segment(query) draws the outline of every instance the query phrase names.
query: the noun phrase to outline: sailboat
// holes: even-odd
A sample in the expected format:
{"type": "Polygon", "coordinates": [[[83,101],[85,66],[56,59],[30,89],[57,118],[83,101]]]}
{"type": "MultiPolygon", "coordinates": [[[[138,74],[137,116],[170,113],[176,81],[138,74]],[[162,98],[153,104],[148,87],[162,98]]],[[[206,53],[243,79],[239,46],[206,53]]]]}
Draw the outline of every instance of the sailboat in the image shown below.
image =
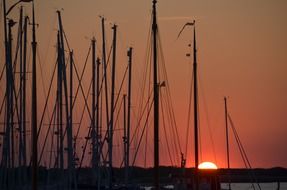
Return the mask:
{"type": "MultiPolygon", "coordinates": [[[[194,122],[194,166],[193,173],[191,174],[185,174],[185,178],[191,178],[191,182],[190,180],[184,180],[187,181],[186,188],[189,189],[198,190],[203,189],[218,190],[220,189],[220,185],[218,179],[217,180],[217,175],[215,170],[199,170],[199,124],[198,126],[199,120],[199,115],[198,94],[197,67],[198,69],[197,58],[196,33],[195,20],[192,22],[187,22],[183,27],[179,33],[177,38],[179,38],[185,27],[189,26],[193,26],[193,81],[193,100],[194,122]]],[[[186,55],[190,57],[190,54],[186,55]]]]}

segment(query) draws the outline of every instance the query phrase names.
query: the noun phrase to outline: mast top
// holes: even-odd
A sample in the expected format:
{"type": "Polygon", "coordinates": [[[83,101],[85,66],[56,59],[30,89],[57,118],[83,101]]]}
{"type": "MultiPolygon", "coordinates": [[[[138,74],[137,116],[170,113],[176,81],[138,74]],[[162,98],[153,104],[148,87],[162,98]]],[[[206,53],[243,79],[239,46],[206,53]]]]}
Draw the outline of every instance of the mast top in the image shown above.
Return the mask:
{"type": "MultiPolygon", "coordinates": [[[[196,53],[197,52],[196,43],[196,32],[195,21],[193,22],[194,28],[194,52],[196,53]]],[[[196,61],[196,60],[195,59],[195,61],[196,61]]]]}
{"type": "Polygon", "coordinates": [[[156,10],[156,6],[157,0],[153,0],[152,4],[153,2],[153,10],[155,16],[156,12],[155,14],[156,10]]]}
{"type": "Polygon", "coordinates": [[[118,26],[115,24],[113,24],[112,29],[116,29],[118,26]]]}

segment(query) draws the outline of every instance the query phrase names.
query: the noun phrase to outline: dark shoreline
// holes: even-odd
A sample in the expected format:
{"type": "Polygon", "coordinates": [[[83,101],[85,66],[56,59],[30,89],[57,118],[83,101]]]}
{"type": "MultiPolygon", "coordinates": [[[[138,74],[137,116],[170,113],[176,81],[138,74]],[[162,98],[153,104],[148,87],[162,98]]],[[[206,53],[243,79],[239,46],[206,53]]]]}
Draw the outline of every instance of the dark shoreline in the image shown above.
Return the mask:
{"type": "MultiPolygon", "coordinates": [[[[278,182],[287,182],[287,168],[276,167],[274,168],[264,169],[260,168],[252,169],[253,170],[237,168],[228,170],[226,169],[219,169],[215,171],[217,172],[211,171],[216,174],[220,183],[225,183],[229,182],[234,183],[252,183],[259,182],[257,183],[278,182]],[[252,178],[253,175],[256,178],[252,178]]],[[[193,175],[193,168],[187,168],[185,169],[173,167],[161,166],[159,170],[160,176],[160,184],[171,184],[178,179],[186,177],[191,179],[193,175]]],[[[130,184],[153,184],[153,168],[130,167],[130,184]]],[[[43,167],[39,167],[39,183],[44,185],[47,178],[51,182],[61,179],[60,175],[64,174],[64,179],[67,174],[67,170],[64,171],[64,173],[57,169],[47,169],[43,167]]],[[[76,171],[78,178],[78,184],[88,184],[92,181],[94,181],[91,168],[81,168],[76,171]]],[[[114,180],[113,180],[115,184],[123,184],[124,180],[124,169],[114,168],[114,180]]],[[[31,175],[31,170],[28,166],[25,169],[27,175],[28,181],[31,175]]],[[[14,173],[15,177],[20,170],[18,168],[14,169],[10,169],[9,172],[14,173]]],[[[102,180],[106,179],[105,173],[107,172],[103,172],[102,180]]],[[[105,171],[105,168],[101,168],[102,171],[105,171]]],[[[24,170],[22,167],[22,173],[24,170]]],[[[207,170],[203,172],[209,172],[207,170]]]]}

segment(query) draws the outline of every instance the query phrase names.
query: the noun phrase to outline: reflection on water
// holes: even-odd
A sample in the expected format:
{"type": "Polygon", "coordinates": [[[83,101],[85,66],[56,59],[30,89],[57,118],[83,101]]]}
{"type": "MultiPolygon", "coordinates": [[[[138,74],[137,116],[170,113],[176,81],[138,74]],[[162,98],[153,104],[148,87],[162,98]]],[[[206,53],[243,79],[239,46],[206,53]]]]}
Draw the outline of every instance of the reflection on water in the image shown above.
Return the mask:
{"type": "MultiPolygon", "coordinates": [[[[251,183],[231,183],[231,189],[234,190],[253,190],[253,187],[251,183]]],[[[278,190],[278,183],[260,183],[261,190],[278,190]]],[[[283,182],[285,183],[280,183],[280,190],[287,190],[287,183],[283,182]]],[[[228,189],[228,184],[226,183],[222,183],[221,186],[222,189],[228,189]]],[[[256,190],[259,190],[259,188],[255,183],[254,185],[256,190]]]]}
{"type": "MultiPolygon", "coordinates": [[[[252,184],[250,183],[231,183],[231,190],[254,190],[252,184]]],[[[261,190],[279,190],[278,185],[278,183],[260,183],[261,190]]],[[[287,182],[283,182],[285,183],[280,183],[280,190],[287,190],[287,182]]],[[[228,184],[226,183],[221,183],[221,189],[228,189],[228,184]]],[[[175,187],[172,185],[168,185],[164,187],[167,189],[172,189],[175,187]]],[[[153,188],[151,187],[143,186],[141,187],[145,190],[150,190],[153,188]]],[[[260,190],[258,186],[255,183],[254,186],[256,190],[260,190]]]]}

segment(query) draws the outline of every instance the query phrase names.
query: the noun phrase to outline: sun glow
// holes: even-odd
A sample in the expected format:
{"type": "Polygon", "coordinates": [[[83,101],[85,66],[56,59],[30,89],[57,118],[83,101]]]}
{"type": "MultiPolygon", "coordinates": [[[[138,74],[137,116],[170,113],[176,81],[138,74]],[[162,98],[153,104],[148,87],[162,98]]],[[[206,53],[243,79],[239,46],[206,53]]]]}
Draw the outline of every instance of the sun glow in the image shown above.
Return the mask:
{"type": "Polygon", "coordinates": [[[199,164],[198,169],[217,169],[218,168],[214,163],[210,162],[201,162],[203,163],[199,164]]]}

